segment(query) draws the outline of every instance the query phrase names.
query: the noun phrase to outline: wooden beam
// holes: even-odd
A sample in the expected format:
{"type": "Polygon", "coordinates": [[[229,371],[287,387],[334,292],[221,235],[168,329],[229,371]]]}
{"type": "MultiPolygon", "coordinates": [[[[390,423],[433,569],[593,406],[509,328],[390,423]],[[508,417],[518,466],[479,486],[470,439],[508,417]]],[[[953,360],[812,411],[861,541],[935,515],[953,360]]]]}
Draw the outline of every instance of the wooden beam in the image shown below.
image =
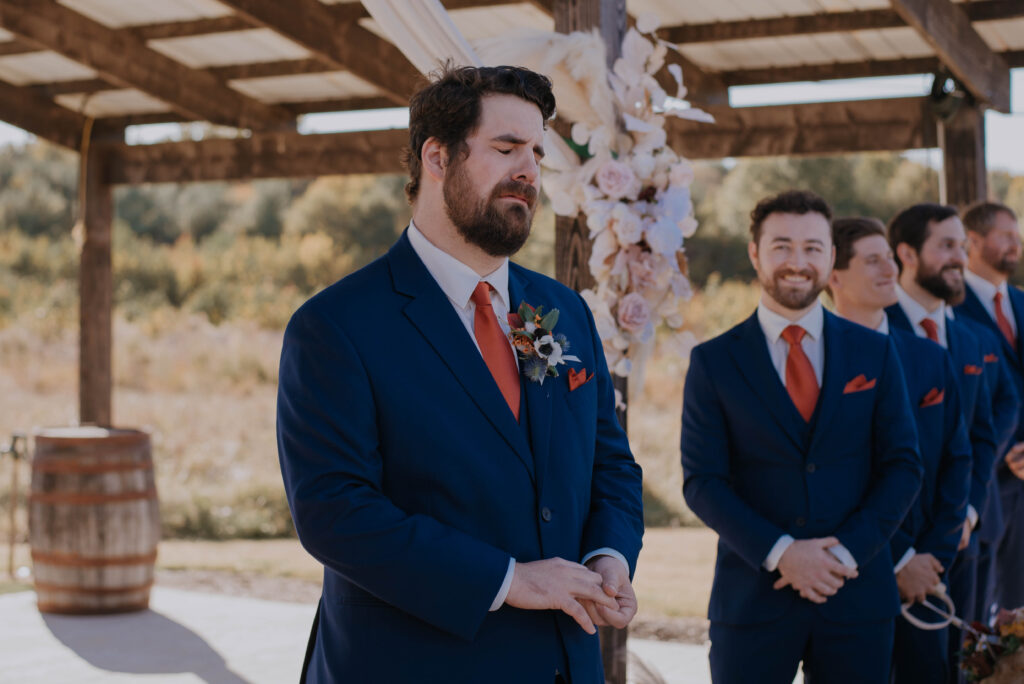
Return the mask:
{"type": "Polygon", "coordinates": [[[150,49],[132,35],[106,27],[51,0],[0,0],[0,25],[23,38],[96,70],[103,79],[122,87],[139,89],[165,101],[178,112],[187,116],[225,125],[257,129],[291,124],[291,115],[284,110],[248,98],[224,85],[208,73],[188,68],[180,63],[150,49]]]}
{"type": "Polygon", "coordinates": [[[145,145],[103,144],[110,158],[107,179],[111,184],[218,181],[278,177],[309,177],[323,175],[388,173],[402,173],[401,152],[408,143],[408,130],[396,130],[309,135],[287,132],[255,134],[249,138],[214,139],[145,145]]]}
{"type": "Polygon", "coordinates": [[[74,80],[35,84],[26,87],[41,96],[51,98],[67,94],[89,94],[105,90],[117,89],[118,86],[100,78],[74,80]]]}
{"type": "Polygon", "coordinates": [[[223,2],[254,23],[270,28],[304,47],[332,67],[349,71],[379,88],[397,104],[406,104],[419,79],[418,72],[395,46],[356,23],[339,21],[331,10],[318,0],[292,0],[286,3],[275,0],[226,0],[223,2]]]}
{"type": "Polygon", "coordinates": [[[180,21],[131,26],[122,30],[129,33],[142,42],[153,40],[187,37],[244,30],[253,28],[252,24],[244,18],[234,15],[199,19],[187,21],[180,21]]]}
{"type": "Polygon", "coordinates": [[[0,42],[0,56],[4,56],[29,53],[34,52],[39,52],[40,48],[34,44],[18,39],[0,42]]]}
{"type": "Polygon", "coordinates": [[[381,97],[369,97],[367,98],[351,98],[281,103],[285,108],[297,115],[302,114],[308,114],[382,109],[396,107],[390,99],[381,97]]]}
{"type": "Polygon", "coordinates": [[[936,57],[902,59],[833,63],[784,67],[773,67],[720,72],[721,79],[728,86],[756,85],[805,81],[814,81],[899,75],[934,73],[942,64],[936,57]]]}
{"type": "MultiPolygon", "coordinates": [[[[904,27],[908,22],[894,9],[887,9],[862,10],[847,12],[825,12],[813,14],[684,25],[667,27],[659,31],[659,35],[670,42],[681,44],[690,44],[759,38],[767,38],[824,33],[904,27]]],[[[988,21],[1024,17],[1024,4],[1016,0],[978,0],[960,5],[971,21],[988,21]]]]}
{"type": "Polygon", "coordinates": [[[854,152],[915,149],[935,147],[938,143],[934,119],[926,98],[893,99],[739,108],[718,107],[706,108],[717,119],[714,125],[669,118],[667,127],[670,146],[685,157],[699,159],[751,156],[777,156],[807,154],[834,154],[854,152]]]}
{"type": "Polygon", "coordinates": [[[79,150],[85,118],[79,114],[56,104],[51,99],[37,93],[27,87],[19,87],[0,81],[0,118],[11,125],[22,129],[38,137],[74,150],[79,150]]]}
{"type": "Polygon", "coordinates": [[[1004,113],[1010,112],[1010,73],[1006,62],[990,49],[984,40],[973,27],[967,15],[949,0],[891,0],[893,7],[907,23],[914,27],[922,38],[929,44],[943,62],[964,85],[969,92],[981,101],[1004,113]]]}
{"type": "Polygon", "coordinates": [[[283,76],[332,71],[336,71],[326,64],[322,60],[314,58],[304,58],[272,62],[263,62],[215,67],[211,67],[207,70],[223,82],[234,80],[283,76]]]}
{"type": "Polygon", "coordinates": [[[112,309],[113,305],[112,238],[113,203],[112,188],[105,180],[107,156],[102,147],[93,144],[86,155],[85,202],[82,209],[85,228],[79,275],[79,323],[80,327],[79,350],[79,417],[82,424],[112,425],[112,309]]]}
{"type": "Polygon", "coordinates": [[[938,126],[939,145],[943,152],[943,171],[940,177],[940,202],[963,208],[971,203],[988,198],[984,114],[978,106],[962,106],[950,121],[939,121],[938,126]]]}

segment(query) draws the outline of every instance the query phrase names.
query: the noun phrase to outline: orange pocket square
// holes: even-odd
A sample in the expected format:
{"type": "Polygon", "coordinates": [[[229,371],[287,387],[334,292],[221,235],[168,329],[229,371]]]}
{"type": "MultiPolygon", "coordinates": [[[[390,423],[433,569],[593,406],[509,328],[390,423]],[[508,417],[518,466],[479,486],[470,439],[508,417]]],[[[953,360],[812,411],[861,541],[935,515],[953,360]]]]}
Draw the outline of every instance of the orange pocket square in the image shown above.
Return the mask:
{"type": "Polygon", "coordinates": [[[981,367],[971,364],[967,364],[964,368],[964,373],[967,375],[980,375],[983,373],[983,369],[981,367]]]}
{"type": "Polygon", "coordinates": [[[590,381],[594,376],[592,372],[588,377],[586,369],[582,369],[579,371],[570,367],[568,370],[568,379],[570,392],[575,390],[590,381]]]}
{"type": "Polygon", "coordinates": [[[998,356],[994,353],[988,353],[983,358],[984,363],[998,363],[998,356]]]}
{"type": "Polygon", "coordinates": [[[937,388],[932,388],[922,399],[920,403],[920,407],[927,407],[937,405],[942,403],[944,399],[944,390],[940,390],[937,388]]]}
{"type": "Polygon", "coordinates": [[[853,393],[868,390],[874,388],[876,384],[876,379],[867,380],[865,375],[861,374],[849,381],[845,386],[843,392],[845,394],[853,393]]]}

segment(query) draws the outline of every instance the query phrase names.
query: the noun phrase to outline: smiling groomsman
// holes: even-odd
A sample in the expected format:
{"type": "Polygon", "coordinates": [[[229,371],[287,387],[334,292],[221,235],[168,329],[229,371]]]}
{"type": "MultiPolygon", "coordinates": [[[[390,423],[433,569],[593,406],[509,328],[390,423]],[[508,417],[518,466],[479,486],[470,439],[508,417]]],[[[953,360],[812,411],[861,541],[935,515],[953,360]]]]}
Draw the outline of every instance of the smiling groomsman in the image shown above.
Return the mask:
{"type": "Polygon", "coordinates": [[[889,542],[919,491],[922,475],[914,422],[896,350],[889,338],[826,312],[818,300],[834,261],[828,204],[813,193],[792,191],[762,200],[753,211],[748,253],[763,290],[760,305],[746,321],[693,350],[685,385],[681,441],[684,495],[690,508],[720,536],[710,604],[711,672],[715,684],[748,683],[756,666],[756,681],[766,684],[791,684],[801,660],[807,681],[830,683],[882,682],[889,678],[894,619],[900,607],[889,542]]]}
{"type": "MultiPolygon", "coordinates": [[[[1024,397],[1024,356],[1019,323],[1024,321],[1024,291],[1007,283],[1019,263],[1021,251],[1021,238],[1016,214],[1007,206],[992,202],[983,202],[972,206],[963,215],[968,241],[968,264],[965,276],[967,286],[965,300],[957,311],[989,328],[1000,341],[1002,352],[1019,397],[1024,397]]],[[[984,618],[993,603],[1010,608],[1024,605],[1024,415],[1019,414],[1013,443],[996,465],[996,481],[1002,506],[1004,528],[995,562],[990,569],[984,549],[979,562],[979,574],[987,573],[994,590],[983,599],[984,618]]]]}
{"type": "MultiPolygon", "coordinates": [[[[954,208],[942,205],[922,203],[903,210],[889,224],[889,241],[900,269],[897,303],[886,309],[890,325],[911,331],[940,345],[950,353],[959,382],[962,407],[972,447],[972,464],[967,516],[958,554],[949,573],[949,589],[960,617],[976,619],[977,566],[980,545],[979,530],[983,526],[995,531],[1001,528],[1000,508],[990,506],[989,485],[999,444],[1006,440],[1016,416],[1016,399],[995,354],[995,342],[984,329],[971,322],[953,317],[949,307],[962,301],[964,293],[965,236],[963,226],[954,208]]],[[[960,650],[960,630],[951,630],[952,678],[957,679],[956,652],[960,650]]]]}
{"type": "MultiPolygon", "coordinates": [[[[920,602],[945,576],[955,557],[965,519],[972,452],[961,412],[958,388],[952,362],[940,347],[905,330],[890,329],[884,307],[895,303],[898,270],[881,221],[871,218],[846,218],[833,221],[833,237],[836,248],[836,263],[829,280],[829,290],[840,316],[892,337],[900,358],[917,427],[919,448],[925,472],[921,492],[890,544],[901,598],[904,602],[920,602]]],[[[896,619],[892,677],[895,684],[944,682],[950,678],[948,630],[923,631],[912,625],[900,616],[896,619]]],[[[922,607],[910,608],[927,622],[932,616],[922,607]]]]}

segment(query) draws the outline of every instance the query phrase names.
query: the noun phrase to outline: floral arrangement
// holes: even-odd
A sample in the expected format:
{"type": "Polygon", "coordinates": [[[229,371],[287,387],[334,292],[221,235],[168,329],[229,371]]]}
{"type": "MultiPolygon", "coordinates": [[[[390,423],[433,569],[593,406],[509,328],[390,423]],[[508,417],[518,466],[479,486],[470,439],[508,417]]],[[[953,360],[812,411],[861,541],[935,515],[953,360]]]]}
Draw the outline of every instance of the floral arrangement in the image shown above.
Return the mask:
{"type": "Polygon", "coordinates": [[[541,305],[535,308],[522,301],[517,313],[509,313],[507,318],[510,328],[509,337],[518,355],[523,372],[532,381],[543,384],[545,377],[559,377],[558,366],[568,361],[580,362],[580,358],[564,353],[569,350],[570,344],[564,334],[552,332],[559,318],[559,309],[553,309],[545,314],[541,305]]]}
{"type": "Polygon", "coordinates": [[[602,38],[595,33],[558,34],[545,32],[505,35],[476,43],[475,48],[490,63],[519,63],[551,76],[558,103],[558,116],[575,122],[571,131],[573,150],[549,131],[542,184],[556,214],[574,217],[584,213],[593,243],[589,267],[597,286],[581,293],[593,312],[610,369],[617,375],[631,378],[633,390],[642,390],[645,361],[653,348],[655,328],[662,322],[675,331],[671,339],[682,354],[693,346],[694,337],[683,331],[682,304],[691,297],[683,241],[697,230],[689,189],[694,177],[692,165],[668,147],[664,121],[671,116],[709,122],[713,119],[698,109],[677,106],[686,94],[679,65],[666,64],[667,51],[676,47],[655,37],[659,19],[645,14],[625,35],[620,56],[609,74],[602,38]],[[666,68],[677,84],[674,102],[654,76],[666,68]]]}
{"type": "Polygon", "coordinates": [[[1024,607],[1011,611],[1002,609],[998,615],[994,627],[990,628],[976,622],[972,624],[975,634],[967,633],[963,646],[961,666],[969,682],[985,682],[985,684],[1014,684],[1024,680],[1024,607]]]}

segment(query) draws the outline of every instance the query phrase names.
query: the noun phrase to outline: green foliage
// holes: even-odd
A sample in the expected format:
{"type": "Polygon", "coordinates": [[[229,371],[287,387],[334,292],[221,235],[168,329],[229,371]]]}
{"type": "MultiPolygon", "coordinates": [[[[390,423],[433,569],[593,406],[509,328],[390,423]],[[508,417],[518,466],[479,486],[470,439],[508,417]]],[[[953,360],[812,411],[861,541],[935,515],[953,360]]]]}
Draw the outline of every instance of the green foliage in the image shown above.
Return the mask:
{"type": "Polygon", "coordinates": [[[296,536],[285,494],[282,488],[259,487],[235,493],[216,500],[203,496],[198,496],[186,501],[162,502],[161,507],[162,535],[166,538],[209,539],[217,540],[234,539],[264,539],[296,536]]]}
{"type": "Polygon", "coordinates": [[[58,237],[68,232],[73,224],[72,213],[76,204],[77,171],[76,155],[49,145],[30,145],[21,147],[7,147],[0,151],[0,226],[15,228],[30,236],[58,237]]]}

